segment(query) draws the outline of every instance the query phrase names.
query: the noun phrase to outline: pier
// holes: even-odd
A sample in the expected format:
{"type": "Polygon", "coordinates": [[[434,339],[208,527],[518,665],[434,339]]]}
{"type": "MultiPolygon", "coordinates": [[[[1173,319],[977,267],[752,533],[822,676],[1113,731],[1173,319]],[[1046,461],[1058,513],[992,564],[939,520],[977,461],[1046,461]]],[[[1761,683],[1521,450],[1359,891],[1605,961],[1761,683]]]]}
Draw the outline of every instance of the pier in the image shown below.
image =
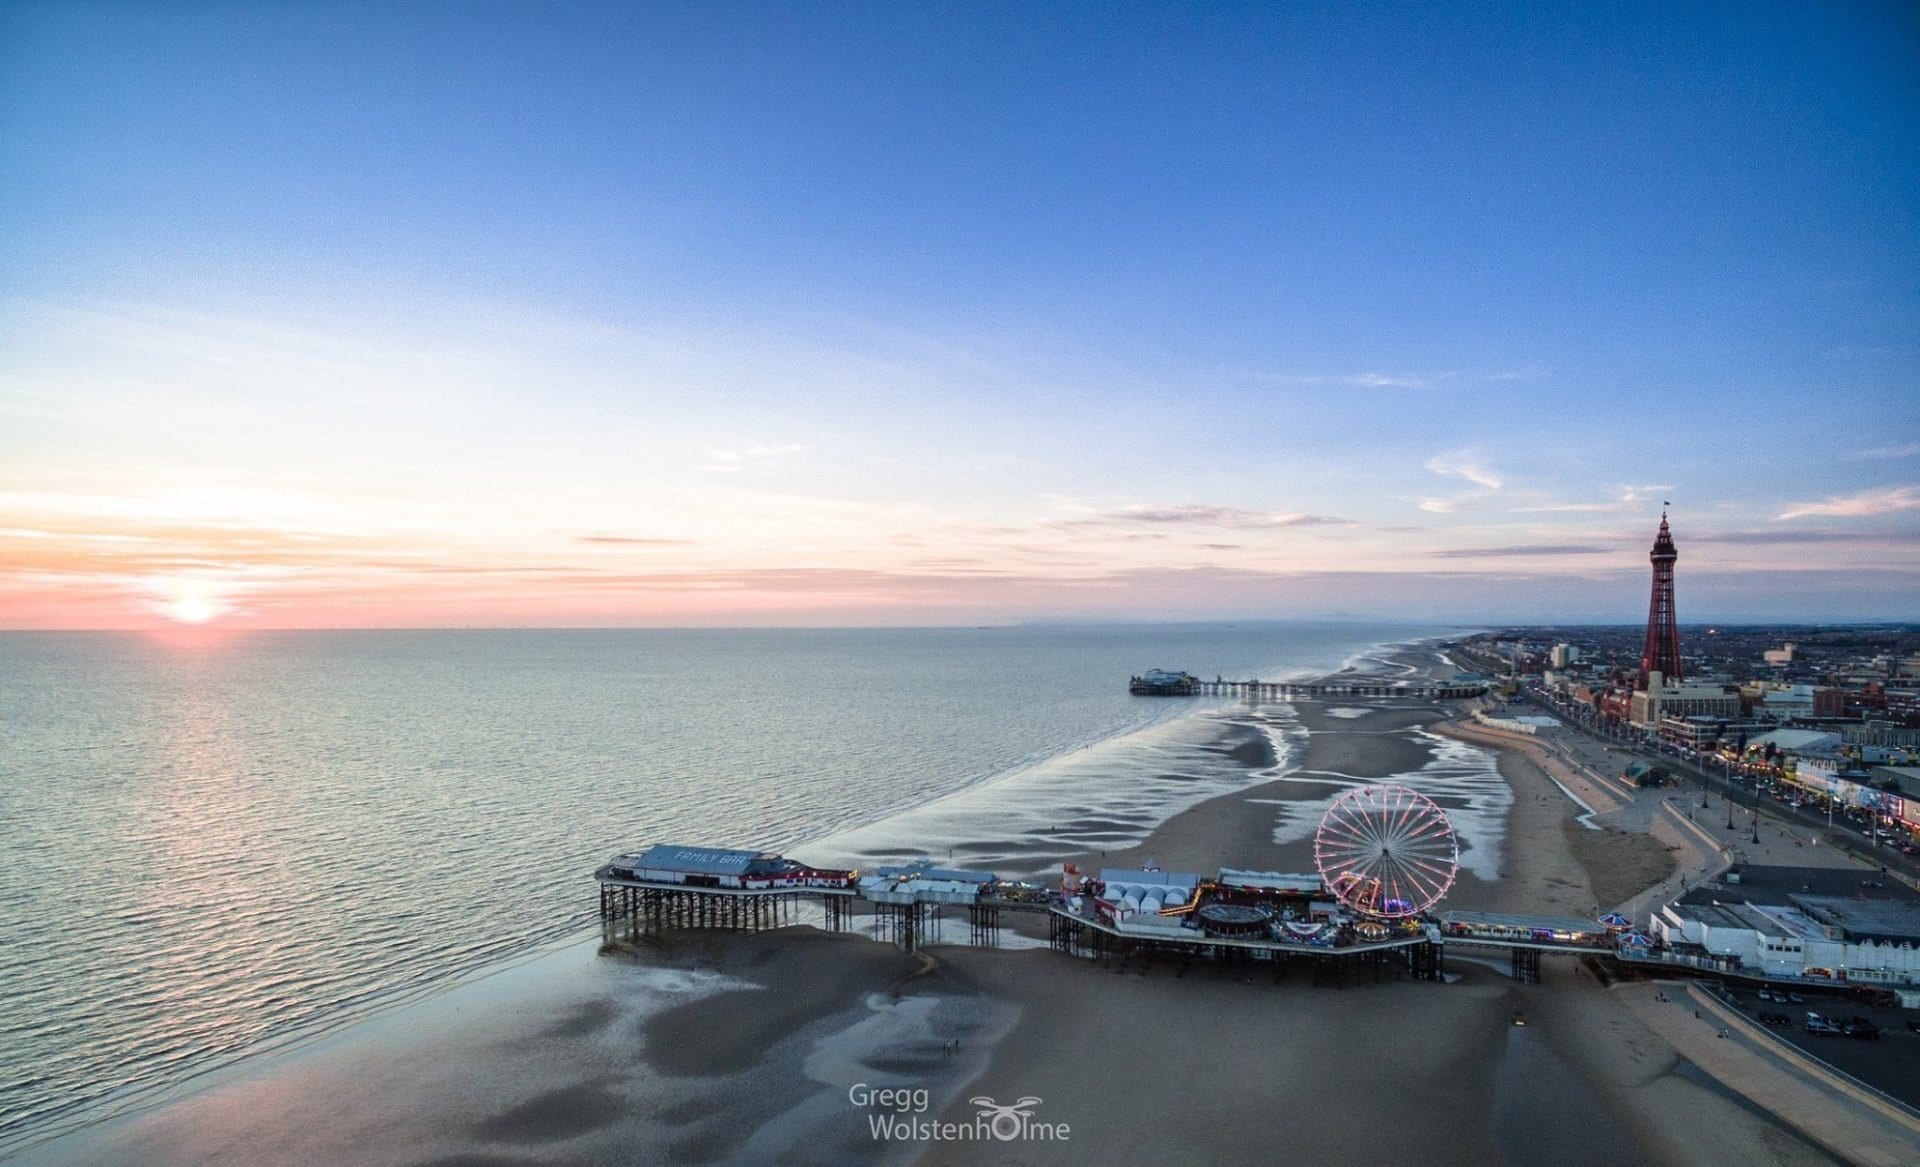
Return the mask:
{"type": "Polygon", "coordinates": [[[1383,680],[1325,680],[1314,682],[1269,682],[1256,679],[1230,680],[1220,677],[1208,681],[1190,674],[1152,670],[1129,679],[1129,693],[1144,696],[1237,696],[1254,703],[1273,703],[1304,699],[1347,698],[1411,698],[1425,700],[1460,700],[1484,696],[1489,690],[1485,684],[1460,682],[1399,682],[1383,680]]]}
{"type": "Polygon", "coordinates": [[[658,845],[636,855],[617,857],[595,871],[605,935],[630,941],[683,929],[754,931],[815,922],[830,932],[860,930],[910,951],[929,943],[998,947],[1007,914],[1045,916],[1045,941],[1057,951],[1104,964],[1196,960],[1270,969],[1277,980],[1290,968],[1306,968],[1316,986],[1338,987],[1389,974],[1427,981],[1443,980],[1447,952],[1505,952],[1518,982],[1539,982],[1544,956],[1630,960],[1640,967],[1664,962],[1621,929],[1577,918],[1449,911],[1401,919],[1374,919],[1333,902],[1317,875],[1285,876],[1223,868],[1218,878],[1147,870],[1105,870],[1092,879],[1067,869],[1058,887],[1002,878],[991,872],[940,868],[927,861],[862,871],[810,867],[766,852],[658,845]],[[956,939],[945,925],[964,921],[964,940],[956,939]]]}

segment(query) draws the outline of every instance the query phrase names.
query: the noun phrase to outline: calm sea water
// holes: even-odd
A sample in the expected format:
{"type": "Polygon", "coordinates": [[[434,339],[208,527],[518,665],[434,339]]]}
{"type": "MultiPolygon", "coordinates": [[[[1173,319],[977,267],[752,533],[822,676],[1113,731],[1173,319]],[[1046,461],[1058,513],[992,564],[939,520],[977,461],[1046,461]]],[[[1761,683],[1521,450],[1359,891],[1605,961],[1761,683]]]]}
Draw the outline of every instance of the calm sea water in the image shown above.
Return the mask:
{"type": "Polygon", "coordinates": [[[794,850],[825,862],[927,850],[987,863],[1045,853],[1049,832],[1123,841],[1245,771],[1208,743],[1205,703],[1128,698],[1124,678],[1151,666],[1268,678],[1331,671],[1372,645],[1437,631],[1352,624],[945,630],[271,633],[188,646],[111,634],[0,634],[0,1136],[0,1151],[92,1119],[238,1058],[338,1024],[587,926],[596,904],[588,874],[607,855],[658,839],[794,850]]]}

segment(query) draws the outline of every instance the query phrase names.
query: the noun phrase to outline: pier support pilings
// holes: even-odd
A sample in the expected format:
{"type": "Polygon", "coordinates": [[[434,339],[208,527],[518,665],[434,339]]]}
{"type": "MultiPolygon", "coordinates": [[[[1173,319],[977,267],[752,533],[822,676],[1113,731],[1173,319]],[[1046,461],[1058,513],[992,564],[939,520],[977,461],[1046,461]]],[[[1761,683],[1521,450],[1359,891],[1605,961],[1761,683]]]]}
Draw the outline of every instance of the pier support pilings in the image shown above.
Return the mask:
{"type": "Polygon", "coordinates": [[[623,922],[633,937],[680,929],[706,929],[750,932],[783,927],[795,922],[803,899],[820,898],[824,927],[833,932],[849,927],[855,906],[847,896],[788,891],[743,894],[736,892],[696,888],[628,886],[603,883],[600,889],[600,915],[605,931],[616,931],[623,922]]]}
{"type": "Polygon", "coordinates": [[[1000,909],[996,906],[977,903],[969,906],[968,911],[970,930],[970,943],[977,946],[997,946],[1000,927],[999,917],[1000,909]]]}

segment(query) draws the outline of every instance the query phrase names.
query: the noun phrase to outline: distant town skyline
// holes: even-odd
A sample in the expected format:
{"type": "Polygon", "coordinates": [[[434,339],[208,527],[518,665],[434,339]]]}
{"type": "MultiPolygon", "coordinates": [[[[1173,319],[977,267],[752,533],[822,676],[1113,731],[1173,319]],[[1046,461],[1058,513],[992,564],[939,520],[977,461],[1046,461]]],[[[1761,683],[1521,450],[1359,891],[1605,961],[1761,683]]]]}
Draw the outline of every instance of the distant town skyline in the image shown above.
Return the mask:
{"type": "Polygon", "coordinates": [[[1910,6],[1504,6],[542,5],[85,6],[24,3],[0,20],[0,628],[814,625],[1364,617],[1467,623],[1645,621],[1649,542],[1671,499],[1680,622],[1920,620],[1920,14],[1910,6]]]}

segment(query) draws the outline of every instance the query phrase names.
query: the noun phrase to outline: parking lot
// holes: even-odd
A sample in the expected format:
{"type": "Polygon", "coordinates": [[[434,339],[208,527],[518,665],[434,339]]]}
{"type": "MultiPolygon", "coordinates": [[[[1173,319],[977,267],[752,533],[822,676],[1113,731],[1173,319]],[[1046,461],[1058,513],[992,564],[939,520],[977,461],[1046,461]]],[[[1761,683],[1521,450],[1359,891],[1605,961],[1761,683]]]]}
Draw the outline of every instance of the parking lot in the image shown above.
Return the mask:
{"type": "Polygon", "coordinates": [[[1920,1010],[1872,1008],[1842,996],[1802,992],[1804,1003],[1762,1001],[1753,989],[1723,993],[1739,1011],[1778,1038],[1909,1105],[1920,1108],[1920,1035],[1908,1029],[1908,1022],[1920,1023],[1920,1010]],[[1834,1021],[1863,1016],[1880,1028],[1878,1040],[1808,1033],[1803,1025],[1810,1010],[1834,1021]],[[1790,1027],[1770,1027],[1761,1022],[1761,1013],[1785,1014],[1793,1020],[1790,1027]]]}

